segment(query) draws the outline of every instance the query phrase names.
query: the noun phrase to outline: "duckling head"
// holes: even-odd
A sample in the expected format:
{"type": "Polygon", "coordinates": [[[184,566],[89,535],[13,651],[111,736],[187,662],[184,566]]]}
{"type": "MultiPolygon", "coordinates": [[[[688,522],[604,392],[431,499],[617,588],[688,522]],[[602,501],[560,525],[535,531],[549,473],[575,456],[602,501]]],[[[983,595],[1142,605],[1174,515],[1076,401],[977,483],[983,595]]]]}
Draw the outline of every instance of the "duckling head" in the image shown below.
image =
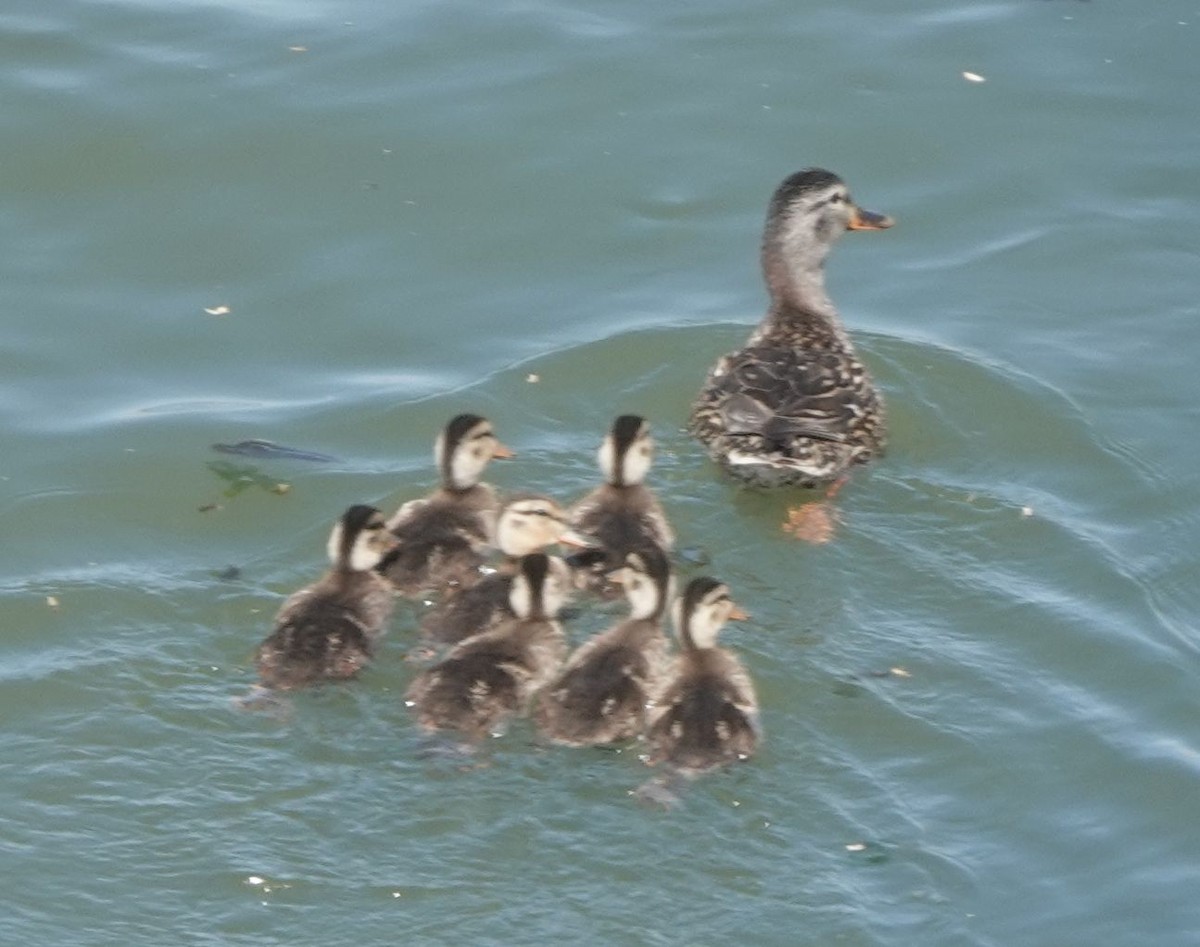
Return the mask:
{"type": "Polygon", "coordinates": [[[655,546],[646,546],[641,549],[631,552],[626,556],[625,565],[611,573],[610,577],[620,582],[629,603],[633,620],[651,620],[659,618],[663,612],[670,595],[672,580],[669,561],[661,549],[655,546]]]}
{"type": "Polygon", "coordinates": [[[383,515],[378,509],[367,505],[355,505],[348,508],[335,525],[328,540],[328,555],[334,567],[343,571],[362,572],[375,568],[396,543],[396,538],[387,528],[383,515]]]}
{"type": "Polygon", "coordinates": [[[649,423],[640,416],[623,415],[616,418],[601,444],[598,455],[599,465],[607,483],[613,486],[627,486],[641,484],[648,473],[653,460],[654,442],[651,436],[649,423]]]}
{"type": "Polygon", "coordinates": [[[821,168],[808,168],[792,174],[779,185],[770,201],[763,243],[763,258],[767,281],[773,288],[779,288],[785,272],[792,274],[792,282],[804,283],[803,275],[808,274],[810,279],[821,270],[831,247],[846,230],[883,230],[895,224],[892,218],[860,208],[851,198],[847,184],[835,174],[821,168]]]}
{"type": "Polygon", "coordinates": [[[487,419],[471,414],[460,414],[452,419],[439,435],[435,443],[435,461],[446,489],[454,491],[468,490],[479,483],[488,464],[493,458],[510,458],[514,453],[496,438],[491,424],[487,419]]]}
{"type": "Polygon", "coordinates": [[[556,502],[547,497],[530,495],[517,497],[507,502],[500,511],[496,527],[496,538],[498,547],[506,556],[517,557],[531,554],[559,541],[567,531],[565,514],[556,502]]]}
{"type": "Polygon", "coordinates": [[[711,577],[698,577],[689,582],[682,596],[676,600],[673,609],[673,618],[680,643],[687,651],[715,647],[719,632],[728,620],[746,620],[749,616],[731,599],[727,585],[711,577]]]}
{"type": "Polygon", "coordinates": [[[561,558],[540,553],[533,553],[519,559],[518,571],[513,580],[509,598],[510,606],[517,617],[523,619],[547,619],[555,617],[568,600],[572,586],[572,576],[569,568],[561,558]]]}

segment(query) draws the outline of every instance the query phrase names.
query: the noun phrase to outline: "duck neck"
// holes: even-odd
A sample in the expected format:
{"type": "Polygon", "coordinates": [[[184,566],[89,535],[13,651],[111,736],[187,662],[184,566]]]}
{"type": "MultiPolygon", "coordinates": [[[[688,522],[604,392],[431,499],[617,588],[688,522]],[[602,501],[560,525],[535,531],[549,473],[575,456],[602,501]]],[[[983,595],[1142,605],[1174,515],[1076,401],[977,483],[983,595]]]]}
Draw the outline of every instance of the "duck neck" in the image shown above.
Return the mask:
{"type": "Polygon", "coordinates": [[[762,327],[765,334],[776,328],[812,325],[837,325],[836,311],[826,291],[824,267],[829,245],[796,239],[788,240],[784,235],[769,233],[765,236],[762,252],[762,263],[765,279],[770,295],[770,305],[762,327]]]}

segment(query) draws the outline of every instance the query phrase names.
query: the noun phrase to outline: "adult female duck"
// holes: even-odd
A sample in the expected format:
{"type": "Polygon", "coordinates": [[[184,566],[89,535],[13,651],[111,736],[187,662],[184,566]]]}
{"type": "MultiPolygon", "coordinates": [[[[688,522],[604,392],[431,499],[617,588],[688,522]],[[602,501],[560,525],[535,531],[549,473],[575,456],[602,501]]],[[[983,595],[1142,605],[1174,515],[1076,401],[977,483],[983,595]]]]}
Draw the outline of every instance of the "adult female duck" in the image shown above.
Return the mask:
{"type": "Polygon", "coordinates": [[[883,405],[866,369],[858,358],[824,286],[824,262],[833,245],[847,229],[874,230],[890,228],[894,220],[856,207],[843,180],[829,171],[812,167],[789,176],[777,189],[769,205],[762,249],[762,264],[771,302],[764,319],[743,348],[717,361],[692,409],[688,430],[706,446],[711,457],[734,477],[758,486],[816,485],[837,480],[854,464],[866,462],[882,451],[886,437],[883,405]]]}

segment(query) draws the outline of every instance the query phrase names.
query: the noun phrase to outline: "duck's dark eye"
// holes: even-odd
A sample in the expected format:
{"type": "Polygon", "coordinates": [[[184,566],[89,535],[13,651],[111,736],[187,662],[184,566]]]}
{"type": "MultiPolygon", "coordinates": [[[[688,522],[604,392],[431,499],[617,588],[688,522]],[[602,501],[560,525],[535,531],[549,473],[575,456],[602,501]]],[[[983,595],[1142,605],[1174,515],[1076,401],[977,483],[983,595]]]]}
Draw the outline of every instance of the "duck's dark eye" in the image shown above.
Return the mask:
{"type": "Polygon", "coordinates": [[[845,195],[840,193],[836,193],[830,197],[830,203],[835,204],[839,204],[845,200],[845,195]]]}

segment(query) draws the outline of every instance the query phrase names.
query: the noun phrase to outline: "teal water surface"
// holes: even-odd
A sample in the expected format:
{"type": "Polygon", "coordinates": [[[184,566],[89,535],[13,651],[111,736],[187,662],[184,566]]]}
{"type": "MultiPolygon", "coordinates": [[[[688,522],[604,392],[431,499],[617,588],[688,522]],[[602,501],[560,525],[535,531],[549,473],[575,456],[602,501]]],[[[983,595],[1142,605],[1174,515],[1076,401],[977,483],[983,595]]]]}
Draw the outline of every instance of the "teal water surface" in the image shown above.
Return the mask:
{"type": "Polygon", "coordinates": [[[39,945],[532,943],[862,945],[1180,945],[1200,939],[1197,526],[1196,349],[1200,11],[1194,2],[1093,0],[615,3],[16,2],[0,10],[0,225],[5,301],[0,361],[0,942],[39,945]],[[351,502],[393,506],[430,488],[432,435],[461,410],[485,413],[520,456],[492,471],[497,485],[575,498],[596,482],[595,445],[613,414],[634,410],[652,419],[661,448],[653,475],[684,549],[682,572],[720,575],[754,618],[725,634],[758,681],[767,741],[752,763],[696,782],[665,812],[630,795],[650,775],[636,753],[548,751],[518,725],[471,765],[427,755],[403,705],[416,613],[403,608],[375,664],[354,684],[294,696],[282,714],[241,713],[231,702],[254,682],[250,658],[283,596],[320,573],[330,523],[351,502]],[[681,429],[710,362],[743,340],[765,305],[756,253],[766,198],[783,175],[813,163],[842,173],[863,205],[898,217],[893,231],[847,236],[828,267],[831,292],[889,400],[892,450],[838,495],[838,535],[824,547],[799,544],[779,527],[800,494],[744,492],[723,479],[681,429]],[[254,437],[334,456],[332,463],[219,455],[209,446],[254,437]]]}

